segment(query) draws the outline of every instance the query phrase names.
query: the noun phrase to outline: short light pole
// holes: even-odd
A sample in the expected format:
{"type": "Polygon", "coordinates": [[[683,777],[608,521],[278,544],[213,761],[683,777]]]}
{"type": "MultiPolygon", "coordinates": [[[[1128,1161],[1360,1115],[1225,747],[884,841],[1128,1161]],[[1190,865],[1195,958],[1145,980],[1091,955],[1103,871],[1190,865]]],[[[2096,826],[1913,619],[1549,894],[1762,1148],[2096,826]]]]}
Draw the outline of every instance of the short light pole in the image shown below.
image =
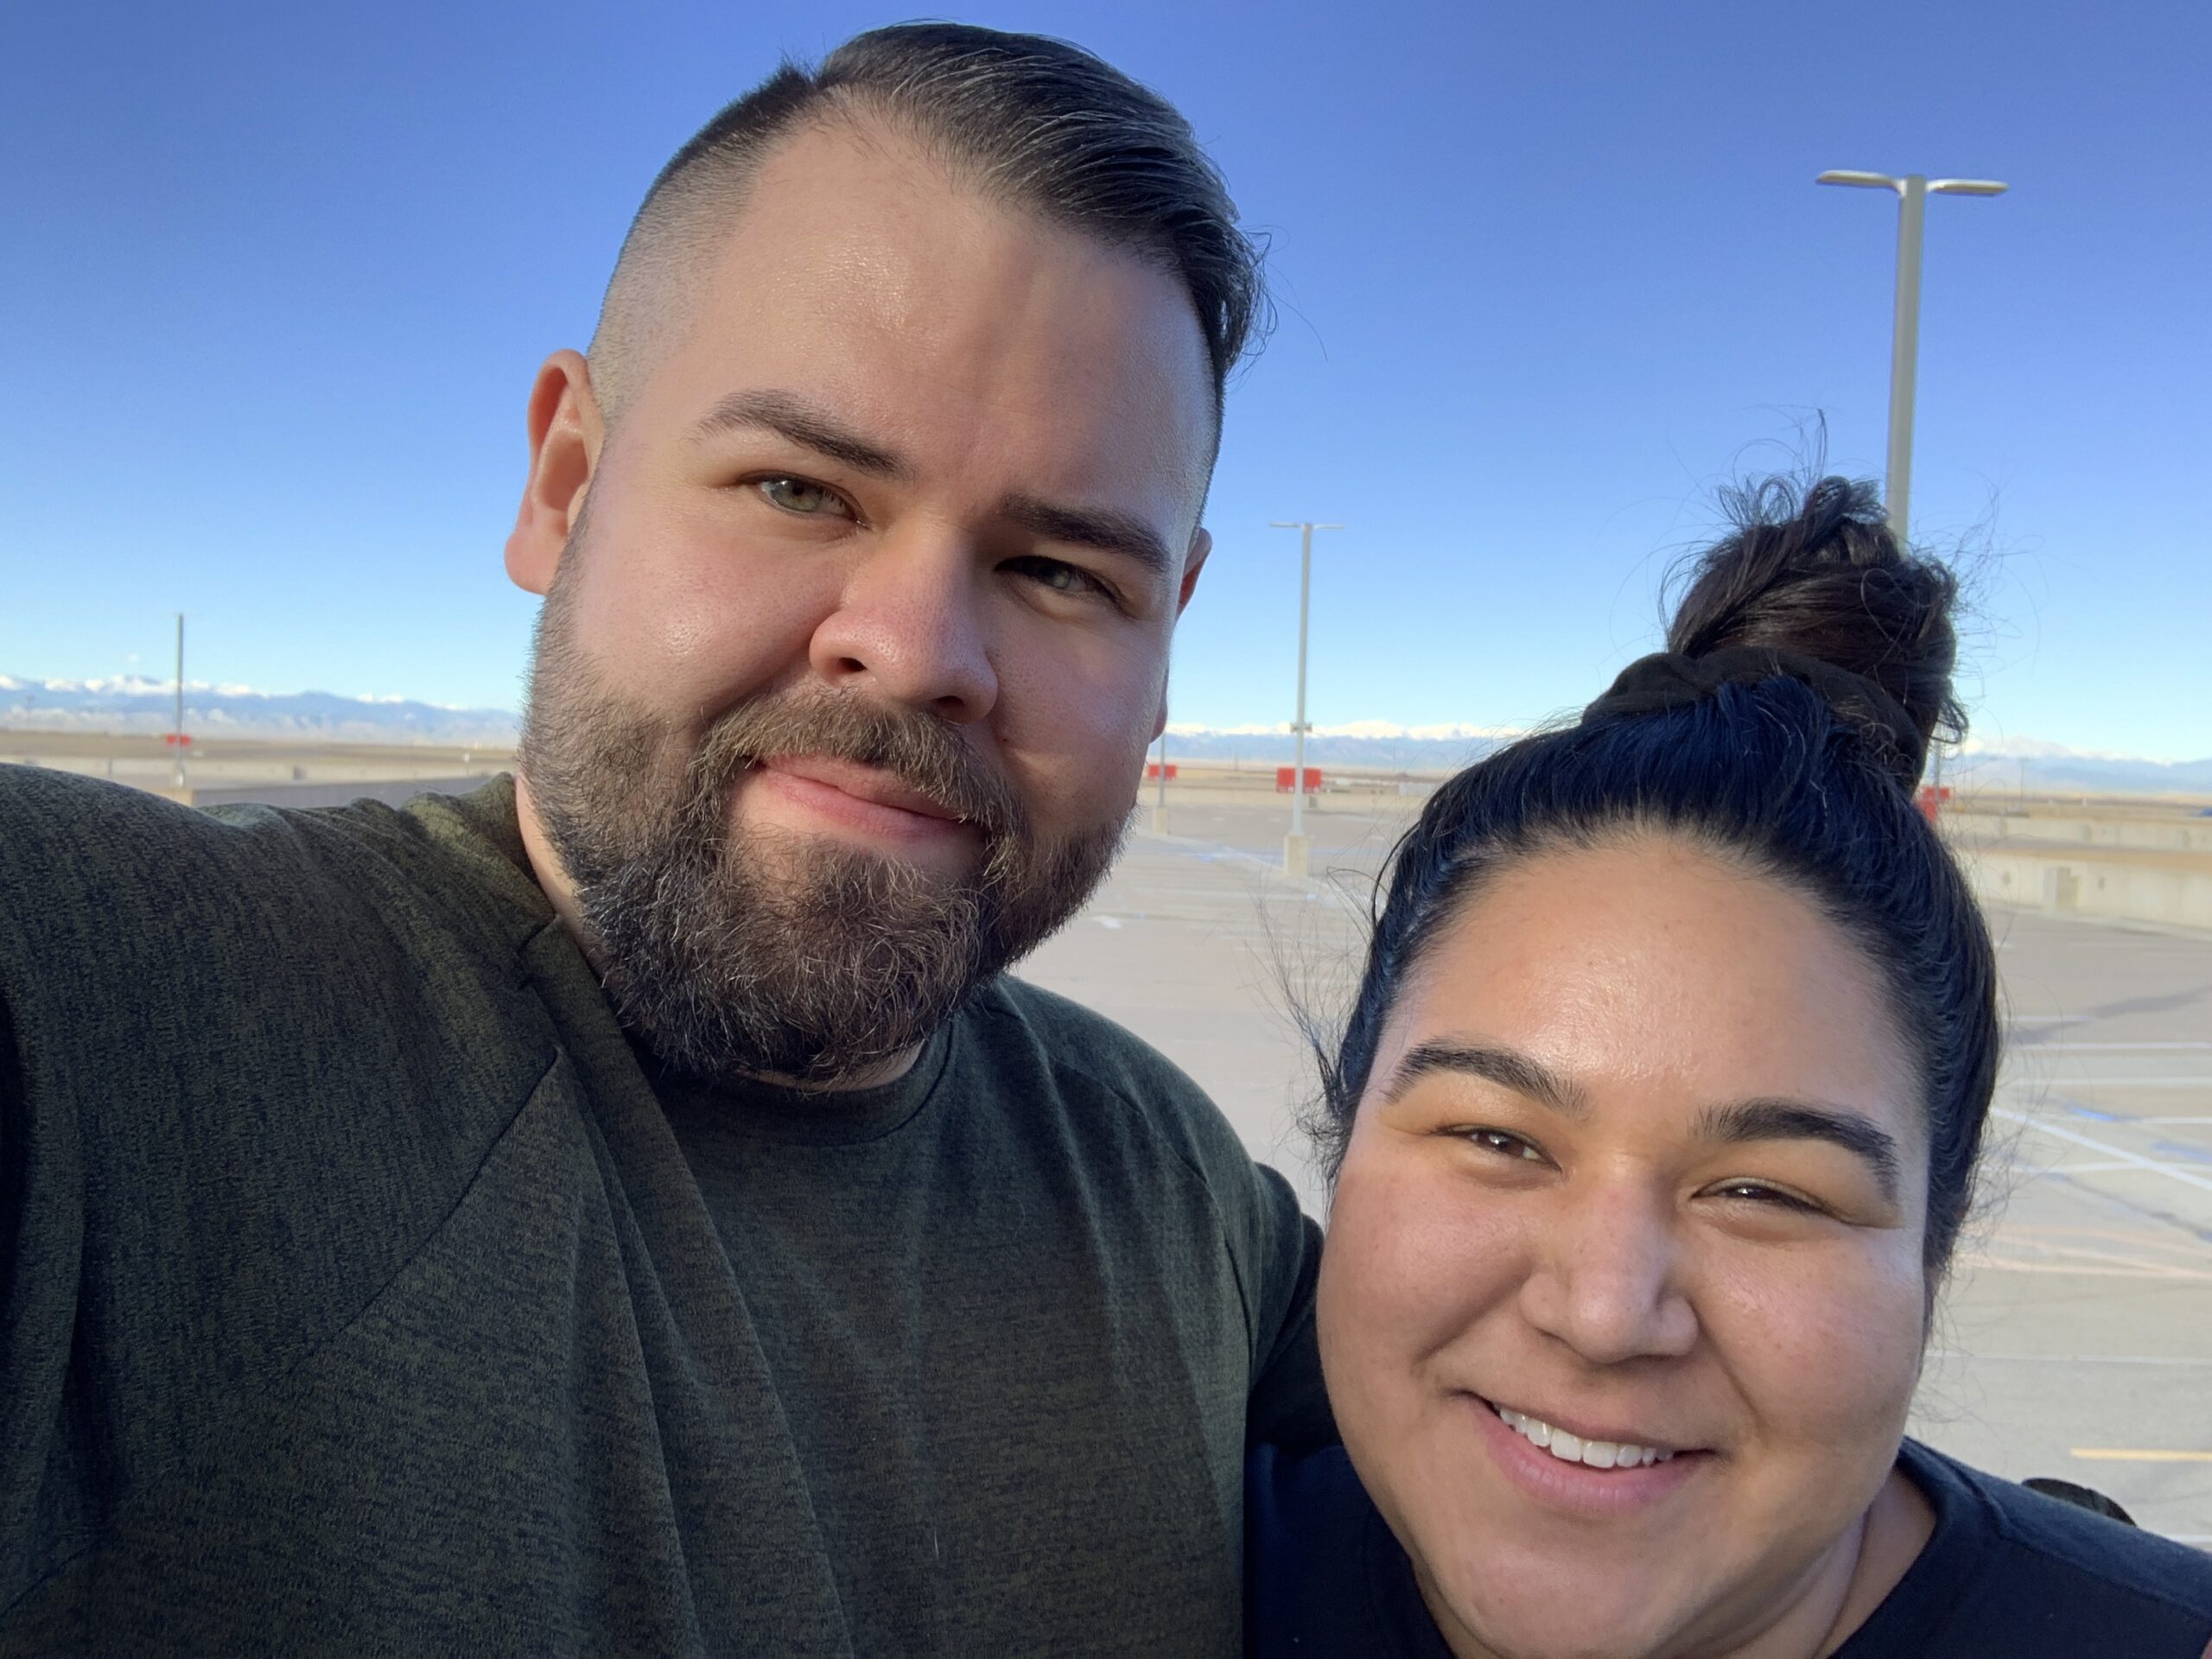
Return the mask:
{"type": "Polygon", "coordinates": [[[1897,177],[1868,172],[1833,169],[1817,175],[1816,183],[1893,189],[1900,198],[1885,503],[1891,528],[1901,543],[1907,539],[1916,381],[1919,302],[1925,199],[1930,194],[1993,196],[2005,193],[2007,184],[1987,180],[1929,179],[1917,174],[1897,177]]]}
{"type": "Polygon", "coordinates": [[[1157,785],[1155,803],[1153,812],[1151,827],[1154,834],[1166,835],[1168,829],[1168,814],[1166,795],[1167,766],[1166,732],[1164,725],[1158,740],[1157,785]]]}
{"type": "Polygon", "coordinates": [[[1301,559],[1296,709],[1294,725],[1294,760],[1291,782],[1292,806],[1291,827],[1285,843],[1285,874],[1302,880],[1310,870],[1309,844],[1303,828],[1303,806],[1306,790],[1305,741],[1310,727],[1306,718],[1306,696],[1312,542],[1316,530],[1342,530],[1344,525],[1306,521],[1271,521],[1270,527],[1301,531],[1301,559]]]}
{"type": "Polygon", "coordinates": [[[186,782],[184,716],[184,637],[185,618],[183,613],[176,613],[176,634],[174,729],[170,739],[175,753],[174,781],[175,788],[183,789],[186,782]]]}

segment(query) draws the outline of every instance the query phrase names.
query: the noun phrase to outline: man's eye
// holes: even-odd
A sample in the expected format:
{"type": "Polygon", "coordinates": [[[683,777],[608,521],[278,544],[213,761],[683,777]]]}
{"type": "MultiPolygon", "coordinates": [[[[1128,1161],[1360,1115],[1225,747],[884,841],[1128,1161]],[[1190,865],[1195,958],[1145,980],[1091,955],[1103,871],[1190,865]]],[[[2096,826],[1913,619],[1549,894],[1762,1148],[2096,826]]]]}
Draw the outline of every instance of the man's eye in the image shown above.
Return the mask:
{"type": "Polygon", "coordinates": [[[774,476],[758,480],[755,487],[773,505],[787,512],[807,516],[851,516],[842,498],[824,486],[797,477],[774,476]]]}
{"type": "Polygon", "coordinates": [[[1075,566],[1048,558],[1028,557],[1011,561],[1007,568],[1015,569],[1051,591],[1072,596],[1094,595],[1110,599],[1114,595],[1098,578],[1075,566]]]}

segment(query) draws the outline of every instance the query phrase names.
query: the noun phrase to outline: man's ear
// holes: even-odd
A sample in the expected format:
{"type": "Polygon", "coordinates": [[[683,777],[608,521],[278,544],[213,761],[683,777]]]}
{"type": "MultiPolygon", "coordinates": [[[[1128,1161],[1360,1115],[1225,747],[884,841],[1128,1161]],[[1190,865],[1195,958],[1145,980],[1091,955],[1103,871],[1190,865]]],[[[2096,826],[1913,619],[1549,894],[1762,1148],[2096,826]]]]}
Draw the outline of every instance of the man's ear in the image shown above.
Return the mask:
{"type": "MultiPolygon", "coordinates": [[[[1211,550],[1211,533],[1202,527],[1194,531],[1179,583],[1176,606],[1176,615],[1179,620],[1192,597],[1203,567],[1211,550]]],[[[1168,717],[1165,683],[1150,741],[1156,741],[1166,728],[1168,717]]]]}
{"type": "Polygon", "coordinates": [[[564,349],[551,355],[540,368],[532,388],[527,410],[530,467],[515,526],[506,543],[505,567],[512,580],[524,590],[543,595],[550,589],[600,457],[605,433],[585,358],[575,351],[564,349]]]}
{"type": "Polygon", "coordinates": [[[1179,618],[1192,599],[1203,567],[1210,554],[1212,543],[1210,532],[1201,526],[1194,531],[1183,570],[1177,602],[1177,614],[1179,618]]]}

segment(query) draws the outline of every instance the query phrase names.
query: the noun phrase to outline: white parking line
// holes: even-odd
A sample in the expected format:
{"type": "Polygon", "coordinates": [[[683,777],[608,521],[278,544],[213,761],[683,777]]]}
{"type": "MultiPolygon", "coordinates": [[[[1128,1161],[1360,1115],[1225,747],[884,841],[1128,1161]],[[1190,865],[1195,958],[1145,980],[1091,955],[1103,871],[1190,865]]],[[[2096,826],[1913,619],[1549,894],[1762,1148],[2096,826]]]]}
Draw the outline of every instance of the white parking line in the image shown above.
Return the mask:
{"type": "Polygon", "coordinates": [[[2212,1463],[2212,1452],[2193,1449],[2075,1447],[2069,1453],[2075,1459],[2088,1460],[2163,1463],[2212,1463]]]}
{"type": "Polygon", "coordinates": [[[2048,1090],[2063,1088],[2180,1088],[2200,1087],[2212,1090],[2212,1073],[2180,1077],[2081,1077],[2058,1074],[2044,1078],[2029,1079],[2012,1077],[2006,1079],[2005,1086],[2018,1090],[2048,1090]]]}
{"type": "Polygon", "coordinates": [[[2136,1155],[2124,1149],[2041,1121],[2025,1114],[2005,1109],[1993,1109],[1993,1116],[2114,1160],[2126,1166],[2166,1176],[2198,1190],[2212,1193],[2212,1176],[2136,1155]]]}
{"type": "Polygon", "coordinates": [[[2197,1051],[2212,1050],[2212,1040],[2174,1040],[2171,1041],[2110,1042],[2102,1041],[2036,1043],[2028,1046],[2028,1051],[2037,1053],[2052,1052],[2113,1052],[2197,1051]]]}
{"type": "Polygon", "coordinates": [[[1970,1352],[1967,1351],[1930,1350],[1929,1358],[1968,1360],[1975,1363],[1992,1362],[2013,1362],[2035,1363],[2120,1364],[2189,1368],[2212,1367],[2212,1357],[2092,1354],[2051,1354],[2014,1352],[1970,1352]]]}
{"type": "MultiPolygon", "coordinates": [[[[2038,1173],[2045,1174],[2078,1175],[2082,1173],[2125,1172],[2145,1173],[2145,1166],[2136,1162],[2109,1161],[2052,1165],[2038,1173]]],[[[2165,1173],[2178,1166],[2165,1162],[2157,1162],[2148,1173],[2165,1173]]]]}

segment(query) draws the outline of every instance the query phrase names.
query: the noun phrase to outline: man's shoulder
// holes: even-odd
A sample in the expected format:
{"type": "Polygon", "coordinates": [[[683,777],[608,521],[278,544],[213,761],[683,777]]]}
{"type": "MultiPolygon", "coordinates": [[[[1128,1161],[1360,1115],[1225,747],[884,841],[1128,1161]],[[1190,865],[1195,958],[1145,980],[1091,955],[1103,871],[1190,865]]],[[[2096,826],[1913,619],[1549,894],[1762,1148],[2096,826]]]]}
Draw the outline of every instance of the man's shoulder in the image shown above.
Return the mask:
{"type": "Polygon", "coordinates": [[[362,800],[345,807],[300,811],[253,804],[198,810],[161,795],[98,779],[35,766],[0,765],[0,859],[15,867],[42,862],[106,878],[155,880],[164,861],[250,859],[266,865],[276,848],[289,843],[302,849],[404,839],[408,834],[404,815],[374,801],[362,800]]]}
{"type": "Polygon", "coordinates": [[[247,803],[198,810],[149,791],[45,768],[0,765],[0,882],[40,893],[48,917],[87,907],[168,931],[199,926],[201,911],[232,918],[265,906],[346,912],[394,889],[480,886],[466,862],[504,868],[518,893],[531,886],[475,821],[499,806],[490,790],[455,799],[425,796],[403,810],[367,798],[340,806],[299,810],[247,803]]]}
{"type": "Polygon", "coordinates": [[[17,946],[35,952],[80,945],[103,955],[130,955],[137,945],[195,933],[203,912],[247,913],[265,893],[294,885],[311,864],[289,826],[272,816],[244,823],[226,821],[147,791],[42,768],[0,766],[0,887],[39,895],[35,906],[10,906],[17,946]]]}
{"type": "Polygon", "coordinates": [[[20,864],[48,851],[51,837],[66,837],[91,857],[127,849],[133,851],[189,833],[197,818],[190,809],[162,796],[103,779],[34,765],[0,764],[0,861],[20,864]]]}
{"type": "Polygon", "coordinates": [[[993,1046],[1027,1049],[1054,1071],[1083,1077],[1122,1096],[1141,1111],[1182,1116],[1194,1112],[1215,1120],[1219,1113],[1200,1086],[1159,1050],[1115,1020],[1061,995],[1011,976],[1002,976],[979,993],[971,1007],[985,1041],[993,1046]]]}
{"type": "Polygon", "coordinates": [[[87,1101],[93,1077],[156,1073],[175,1060],[207,1082],[228,1070],[228,1089],[245,1088],[256,1058],[282,1070],[308,1027],[325,1031],[332,1049],[318,1064],[356,1069],[364,1030],[462,1020],[514,976],[512,946],[543,921],[511,895],[494,893],[421,815],[369,801],[314,810],[242,805],[202,810],[96,779],[0,766],[0,892],[35,895],[36,903],[0,903],[0,1002],[9,1006],[18,1040],[35,1044],[52,1064],[47,1084],[87,1101]],[[449,1007],[432,1005],[466,983],[479,993],[449,1007]],[[151,1046],[140,1054],[122,1039],[127,1032],[151,1046]]]}
{"type": "Polygon", "coordinates": [[[1003,976],[980,992],[969,1007],[969,1030],[994,1090],[1006,1094],[1009,1109],[1027,1125],[1037,1126],[1043,1096],[1061,1102],[1059,1134],[1102,1157],[1167,1155],[1192,1173],[1239,1226],[1255,1225],[1262,1211],[1294,1219],[1298,1204],[1279,1174],[1259,1165],[1224,1114],[1199,1085],[1158,1049],[1110,1019],[1056,993],[1003,976]]]}

